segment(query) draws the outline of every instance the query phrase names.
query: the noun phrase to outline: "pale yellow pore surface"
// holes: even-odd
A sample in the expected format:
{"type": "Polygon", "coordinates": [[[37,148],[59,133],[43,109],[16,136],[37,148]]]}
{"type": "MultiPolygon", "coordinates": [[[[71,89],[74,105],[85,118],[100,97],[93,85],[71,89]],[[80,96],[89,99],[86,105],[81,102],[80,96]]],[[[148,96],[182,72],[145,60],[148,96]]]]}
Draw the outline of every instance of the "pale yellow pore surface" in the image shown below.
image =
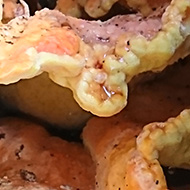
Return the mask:
{"type": "Polygon", "coordinates": [[[137,142],[137,148],[144,156],[148,160],[154,161],[155,160],[159,160],[162,165],[167,166],[183,168],[190,168],[190,149],[189,145],[190,129],[190,110],[183,110],[177,118],[171,118],[167,121],[163,123],[153,123],[146,126],[138,137],[137,142]]]}
{"type": "MultiPolygon", "coordinates": [[[[61,86],[70,88],[73,92],[74,97],[80,106],[84,109],[98,116],[110,116],[119,112],[126,106],[128,90],[126,82],[140,73],[148,71],[161,71],[168,65],[173,63],[181,57],[188,55],[190,46],[189,39],[190,32],[189,21],[190,13],[189,15],[190,4],[190,0],[173,0],[167,8],[161,18],[161,29],[152,37],[146,37],[142,34],[127,32],[124,35],[118,36],[117,40],[114,45],[106,44],[100,44],[96,41],[91,44],[83,40],[76,31],[72,30],[72,26],[68,27],[66,23],[70,18],[65,16],[57,11],[51,11],[46,9],[36,13],[34,17],[26,18],[18,17],[12,20],[8,25],[4,25],[0,28],[2,32],[0,47],[0,84],[8,84],[16,82],[22,79],[28,79],[38,75],[44,72],[48,72],[50,78],[61,86]],[[61,55],[59,48],[65,51],[61,55]],[[54,40],[46,41],[49,37],[54,40]],[[44,41],[50,44],[39,45],[44,43],[44,41]],[[58,47],[58,52],[54,51],[58,47]],[[97,67],[99,63],[102,67],[97,67]],[[57,42],[54,38],[58,37],[57,42]],[[62,42],[61,46],[58,42],[62,42]]],[[[78,22],[76,18],[75,22],[78,22]]]]}

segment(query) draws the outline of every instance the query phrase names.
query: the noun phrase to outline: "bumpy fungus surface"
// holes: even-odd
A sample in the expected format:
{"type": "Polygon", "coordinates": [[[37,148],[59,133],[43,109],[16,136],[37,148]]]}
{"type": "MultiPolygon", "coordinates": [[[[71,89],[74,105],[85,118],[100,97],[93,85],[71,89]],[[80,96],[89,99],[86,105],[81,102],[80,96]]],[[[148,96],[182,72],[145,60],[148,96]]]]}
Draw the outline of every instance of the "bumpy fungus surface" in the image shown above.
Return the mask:
{"type": "MultiPolygon", "coordinates": [[[[189,121],[190,117],[190,112],[189,108],[190,102],[189,98],[190,92],[189,83],[190,79],[189,72],[190,65],[188,59],[186,63],[174,65],[168,68],[163,72],[150,77],[147,80],[147,75],[138,82],[130,93],[129,100],[129,104],[123,111],[118,114],[108,118],[94,117],[90,119],[83,131],[83,137],[84,143],[89,150],[96,165],[96,190],[110,190],[114,189],[129,190],[144,190],[149,189],[153,190],[176,189],[175,187],[168,186],[161,165],[168,167],[189,169],[190,163],[189,137],[190,133],[189,129],[190,125],[189,121]]],[[[187,189],[180,186],[179,179],[174,178],[175,184],[179,185],[179,189],[187,189]]]]}
{"type": "Polygon", "coordinates": [[[17,17],[6,24],[2,24],[0,28],[1,33],[0,40],[0,84],[8,84],[16,82],[22,79],[28,79],[38,75],[44,72],[48,72],[51,79],[59,85],[70,88],[73,92],[74,97],[80,106],[84,109],[100,116],[110,116],[119,112],[126,106],[128,90],[127,83],[133,77],[143,72],[150,71],[161,71],[168,65],[173,63],[180,58],[189,54],[189,37],[190,31],[189,22],[190,2],[187,0],[173,0],[166,8],[158,11],[159,14],[151,14],[146,18],[140,15],[117,16],[105,22],[97,21],[87,21],[66,16],[57,11],[45,9],[38,12],[33,16],[25,15],[17,17]]]}

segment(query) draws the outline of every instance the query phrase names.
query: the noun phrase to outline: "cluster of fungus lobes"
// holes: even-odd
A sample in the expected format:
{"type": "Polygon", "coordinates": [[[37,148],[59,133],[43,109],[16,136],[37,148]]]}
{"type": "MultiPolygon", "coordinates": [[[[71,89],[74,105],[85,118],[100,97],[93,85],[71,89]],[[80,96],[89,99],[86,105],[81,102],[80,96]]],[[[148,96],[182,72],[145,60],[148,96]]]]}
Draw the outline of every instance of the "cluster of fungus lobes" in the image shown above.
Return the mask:
{"type": "Polygon", "coordinates": [[[85,0],[75,0],[71,1],[63,0],[57,0],[55,9],[56,9],[64,13],[64,14],[80,18],[82,17],[84,12],[89,16],[92,18],[99,18],[104,16],[109,13],[109,11],[115,6],[113,5],[120,7],[125,8],[129,10],[130,9],[135,12],[140,12],[145,16],[147,16],[153,12],[157,9],[164,7],[167,4],[169,4],[170,0],[162,0],[158,1],[152,0],[144,0],[140,1],[132,0],[85,0]]]}
{"type": "Polygon", "coordinates": [[[104,22],[98,21],[90,21],[79,19],[64,15],[58,11],[46,9],[39,11],[33,16],[26,14],[15,18],[6,24],[1,24],[0,49],[0,84],[8,84],[16,82],[22,79],[28,79],[45,72],[49,73],[49,77],[55,82],[61,86],[70,88],[73,92],[74,98],[82,108],[98,116],[111,116],[121,111],[127,105],[127,95],[128,89],[127,84],[134,76],[147,71],[161,71],[168,65],[173,63],[180,58],[182,58],[189,54],[190,42],[189,44],[190,26],[189,20],[190,0],[173,0],[165,8],[157,9],[146,18],[139,14],[133,14],[113,17],[109,20],[104,22]]]}
{"type": "Polygon", "coordinates": [[[164,190],[168,189],[166,180],[161,165],[166,167],[183,168],[189,169],[189,162],[190,154],[188,141],[190,128],[189,122],[190,118],[190,110],[185,109],[175,118],[170,118],[165,122],[156,122],[143,126],[123,118],[125,114],[118,114],[117,116],[105,119],[99,117],[95,117],[89,121],[83,131],[83,137],[84,143],[88,148],[96,165],[96,190],[131,190],[135,189],[144,190],[150,189],[151,190],[164,190]]]}

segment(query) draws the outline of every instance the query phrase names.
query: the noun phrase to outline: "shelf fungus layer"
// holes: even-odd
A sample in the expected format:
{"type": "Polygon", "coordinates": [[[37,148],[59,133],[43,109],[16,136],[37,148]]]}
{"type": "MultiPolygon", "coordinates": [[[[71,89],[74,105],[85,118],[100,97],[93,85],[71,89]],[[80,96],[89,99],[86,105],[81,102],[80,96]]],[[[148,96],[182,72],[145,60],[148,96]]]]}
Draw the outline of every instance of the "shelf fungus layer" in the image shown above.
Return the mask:
{"type": "Polygon", "coordinates": [[[104,22],[98,21],[89,21],[66,16],[58,11],[45,9],[39,11],[33,16],[23,15],[11,20],[8,24],[2,24],[0,28],[0,84],[7,84],[14,83],[22,79],[27,79],[32,78],[46,71],[52,80],[61,86],[70,88],[73,92],[74,98],[82,108],[98,116],[111,116],[121,111],[127,104],[128,89],[127,84],[132,78],[142,72],[151,71],[155,72],[163,70],[166,66],[171,64],[189,54],[190,45],[189,41],[190,27],[189,19],[190,17],[190,0],[174,0],[163,10],[157,10],[159,14],[154,13],[145,18],[139,14],[133,14],[120,16],[116,16],[104,22]]]}
{"type": "Polygon", "coordinates": [[[139,1],[133,0],[86,0],[75,0],[71,1],[61,0],[57,0],[55,9],[56,9],[67,15],[78,17],[84,16],[83,13],[84,13],[91,17],[92,18],[101,18],[105,16],[105,15],[109,15],[113,8],[115,10],[116,7],[120,7],[122,10],[126,9],[129,11],[136,12],[140,12],[143,16],[147,16],[152,13],[159,9],[162,9],[170,3],[170,0],[162,0],[158,1],[152,0],[143,0],[139,1]]]}
{"type": "MultiPolygon", "coordinates": [[[[169,4],[170,0],[162,0],[158,1],[152,0],[142,0],[140,1],[132,0],[92,0],[80,1],[80,0],[78,2],[78,4],[82,6],[85,10],[91,17],[96,18],[106,15],[108,13],[115,3],[118,3],[125,7],[130,8],[131,10],[139,12],[145,16],[147,16],[153,12],[157,9],[163,8],[165,5],[169,4]]],[[[60,2],[65,0],[57,0],[60,1],[60,2]]]]}
{"type": "Polygon", "coordinates": [[[90,120],[83,132],[83,138],[84,142],[90,151],[93,158],[96,164],[96,190],[110,190],[114,189],[127,190],[131,190],[135,189],[142,190],[167,190],[167,184],[161,165],[164,166],[189,169],[190,165],[189,158],[190,160],[190,153],[188,141],[190,133],[190,110],[186,109],[180,113],[176,118],[170,118],[165,122],[155,122],[148,124],[143,127],[137,123],[129,122],[127,123],[121,120],[120,116],[107,120],[100,120],[96,118],[90,120]]]}

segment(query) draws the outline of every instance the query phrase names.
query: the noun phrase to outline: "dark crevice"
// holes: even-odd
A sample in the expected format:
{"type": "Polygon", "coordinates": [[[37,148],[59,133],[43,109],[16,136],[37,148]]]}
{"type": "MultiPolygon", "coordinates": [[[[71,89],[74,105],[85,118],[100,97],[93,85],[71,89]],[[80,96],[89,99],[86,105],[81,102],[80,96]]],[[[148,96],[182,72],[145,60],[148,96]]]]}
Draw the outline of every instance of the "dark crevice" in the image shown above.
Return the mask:
{"type": "Polygon", "coordinates": [[[184,190],[186,190],[185,186],[190,186],[190,170],[182,169],[173,168],[163,167],[163,170],[166,178],[167,184],[169,189],[174,190],[183,189],[184,186],[184,190]]]}

